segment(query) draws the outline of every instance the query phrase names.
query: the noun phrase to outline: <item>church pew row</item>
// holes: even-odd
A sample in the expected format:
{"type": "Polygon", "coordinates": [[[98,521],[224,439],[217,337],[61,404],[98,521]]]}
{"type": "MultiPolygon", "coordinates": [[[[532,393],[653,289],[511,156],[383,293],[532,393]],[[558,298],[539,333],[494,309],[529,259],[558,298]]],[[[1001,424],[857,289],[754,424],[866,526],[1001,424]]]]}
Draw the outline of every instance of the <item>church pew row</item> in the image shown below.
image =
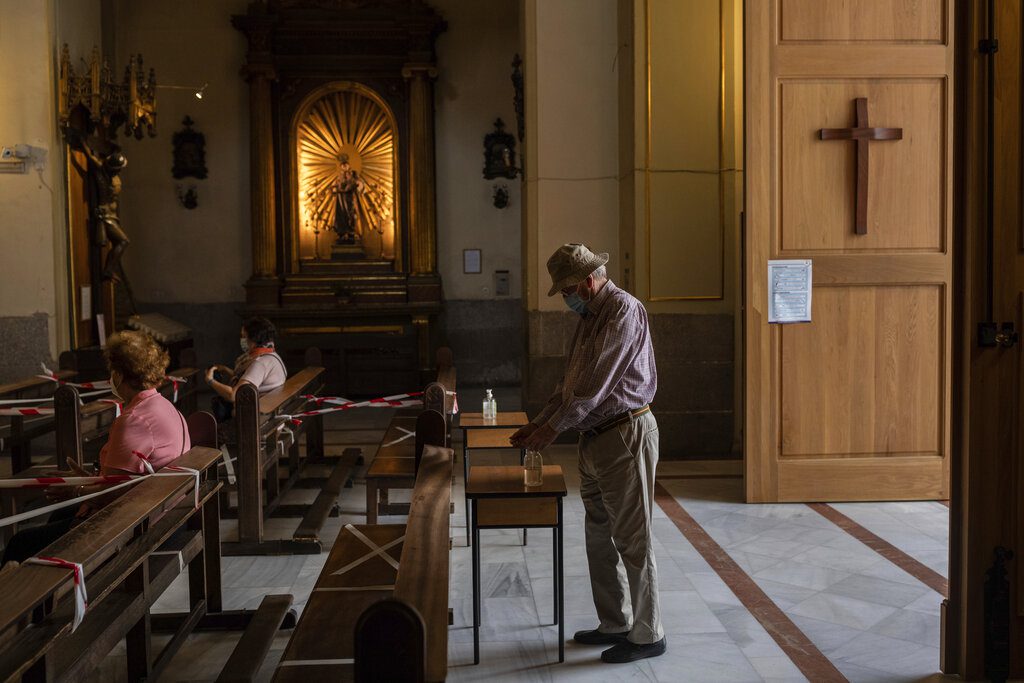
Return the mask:
{"type": "MultiPolygon", "coordinates": [[[[31,441],[53,431],[54,421],[51,415],[33,417],[23,416],[0,416],[0,440],[3,444],[2,450],[10,449],[12,461],[12,472],[19,472],[31,465],[31,441]]],[[[24,399],[28,400],[52,397],[59,384],[36,375],[0,386],[0,400],[24,399]]],[[[58,380],[69,381],[78,373],[74,368],[74,353],[65,352],[60,355],[59,369],[53,374],[58,380]]]]}
{"type": "MultiPolygon", "coordinates": [[[[237,502],[238,541],[224,543],[224,553],[228,555],[315,554],[322,552],[319,531],[330,514],[343,487],[347,486],[355,469],[362,461],[360,449],[346,449],[340,457],[326,457],[324,450],[323,419],[319,416],[306,417],[297,425],[277,417],[302,412],[308,405],[304,396],[317,394],[323,387],[324,367],[311,366],[290,377],[283,387],[261,396],[252,385],[244,384],[235,393],[234,442],[237,502]],[[274,514],[281,516],[303,516],[302,520],[291,539],[268,539],[264,537],[264,520],[274,514]],[[312,479],[320,492],[310,505],[284,506],[281,497],[295,485],[303,485],[312,479]],[[331,475],[325,481],[307,476],[305,465],[332,465],[331,475]],[[299,439],[305,435],[305,459],[301,456],[299,439]],[[282,484],[279,473],[281,464],[288,471],[282,484]]],[[[318,354],[307,354],[307,361],[316,359],[318,354]]]]}
{"type": "Polygon", "coordinates": [[[69,569],[25,564],[0,574],[0,676],[0,680],[77,680],[96,667],[120,640],[126,643],[128,680],[157,679],[188,635],[208,613],[221,611],[219,520],[216,498],[220,485],[211,474],[220,455],[218,450],[196,446],[175,463],[202,472],[197,507],[195,503],[195,479],[189,474],[147,477],[38,554],[83,565],[89,601],[83,622],[72,632],[74,612],[73,575],[69,569]],[[160,653],[152,653],[150,606],[187,565],[189,576],[189,612],[176,622],[176,631],[160,653]]]}
{"type": "Polygon", "coordinates": [[[315,680],[381,681],[385,680],[444,681],[447,671],[447,647],[451,492],[453,451],[439,444],[444,441],[444,419],[437,411],[427,410],[420,415],[417,431],[423,444],[407,524],[347,525],[339,534],[276,671],[275,683],[315,680]]]}
{"type": "MultiPolygon", "coordinates": [[[[417,467],[416,454],[423,452],[418,429],[415,444],[406,438],[416,423],[416,410],[399,410],[393,417],[377,451],[366,473],[366,504],[368,524],[376,524],[379,515],[408,514],[409,504],[389,502],[390,489],[410,489],[414,486],[417,467]]],[[[442,414],[444,418],[444,441],[439,443],[450,448],[453,418],[456,405],[456,371],[452,361],[450,348],[442,347],[437,354],[438,380],[428,385],[423,391],[424,408],[442,414]]]]}

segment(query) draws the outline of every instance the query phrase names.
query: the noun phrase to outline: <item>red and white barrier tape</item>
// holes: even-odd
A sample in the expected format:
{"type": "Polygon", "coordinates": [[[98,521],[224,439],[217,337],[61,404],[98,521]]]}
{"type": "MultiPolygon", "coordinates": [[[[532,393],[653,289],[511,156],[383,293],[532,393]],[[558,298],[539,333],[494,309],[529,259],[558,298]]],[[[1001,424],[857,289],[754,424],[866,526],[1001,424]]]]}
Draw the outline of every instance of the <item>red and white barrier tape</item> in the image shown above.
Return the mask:
{"type": "Polygon", "coordinates": [[[320,415],[328,413],[363,407],[400,407],[422,405],[422,400],[411,400],[422,396],[422,392],[414,392],[388,396],[357,402],[347,401],[339,397],[318,397],[306,395],[302,397],[317,404],[330,403],[336,403],[332,407],[302,412],[291,415],[278,415],[277,419],[290,421],[297,424],[301,422],[301,418],[320,415]]]}
{"type": "Polygon", "coordinates": [[[54,408],[12,407],[10,408],[0,408],[0,416],[26,416],[30,417],[35,416],[54,415],[54,408]]]}
{"type": "Polygon", "coordinates": [[[84,568],[82,564],[68,561],[60,558],[39,556],[26,559],[23,564],[49,566],[73,570],[73,574],[75,601],[75,609],[72,632],[76,630],[83,620],[88,606],[88,598],[86,590],[84,568]]]}
{"type": "MultiPolygon", "coordinates": [[[[46,379],[61,385],[87,389],[110,389],[112,384],[108,381],[103,381],[76,383],[63,380],[57,377],[45,364],[41,364],[44,374],[37,375],[38,378],[46,379]]],[[[178,397],[179,385],[188,382],[187,378],[169,375],[164,378],[172,383],[173,387],[173,402],[177,402],[178,397]]]]}
{"type": "Polygon", "coordinates": [[[45,364],[41,363],[43,374],[37,375],[38,378],[46,379],[61,385],[72,386],[72,387],[90,389],[109,389],[111,386],[109,381],[86,382],[80,383],[68,382],[57,377],[54,372],[49,369],[45,364]]]}
{"type": "MultiPolygon", "coordinates": [[[[28,399],[30,398],[6,399],[0,400],[0,406],[30,407],[34,404],[39,404],[51,402],[55,399],[52,395],[48,397],[28,399]]],[[[80,398],[87,398],[95,396],[111,394],[109,390],[97,390],[99,391],[88,392],[80,394],[80,398]]]]}
{"type": "MultiPolygon", "coordinates": [[[[127,475],[128,480],[114,486],[95,492],[24,512],[0,519],[0,528],[50,513],[74,505],[78,505],[85,501],[99,496],[108,494],[119,489],[132,485],[144,479],[144,476],[135,476],[127,475]]],[[[1,480],[5,482],[18,480],[1,480]]]]}
{"type": "MultiPolygon", "coordinates": [[[[80,485],[111,483],[116,484],[97,491],[0,519],[0,528],[40,516],[74,505],[78,505],[87,500],[107,494],[146,479],[151,474],[141,475],[129,475],[106,475],[91,477],[53,477],[14,479],[0,479],[0,488],[45,488],[49,486],[80,485]]],[[[166,466],[154,476],[180,476],[187,475],[195,477],[196,484],[194,488],[195,500],[198,505],[200,471],[180,466],[166,466]]]]}
{"type": "Polygon", "coordinates": [[[195,477],[194,492],[194,504],[197,509],[199,507],[200,471],[195,469],[181,466],[170,465],[166,466],[159,471],[156,471],[151,462],[152,455],[147,456],[138,451],[133,450],[132,453],[141,460],[148,475],[161,476],[172,476],[182,474],[189,474],[195,477]]]}
{"type": "Polygon", "coordinates": [[[56,485],[77,485],[110,484],[121,483],[133,479],[132,475],[125,474],[120,475],[74,476],[67,477],[55,476],[27,478],[0,479],[0,489],[20,489],[45,488],[56,485]]]}

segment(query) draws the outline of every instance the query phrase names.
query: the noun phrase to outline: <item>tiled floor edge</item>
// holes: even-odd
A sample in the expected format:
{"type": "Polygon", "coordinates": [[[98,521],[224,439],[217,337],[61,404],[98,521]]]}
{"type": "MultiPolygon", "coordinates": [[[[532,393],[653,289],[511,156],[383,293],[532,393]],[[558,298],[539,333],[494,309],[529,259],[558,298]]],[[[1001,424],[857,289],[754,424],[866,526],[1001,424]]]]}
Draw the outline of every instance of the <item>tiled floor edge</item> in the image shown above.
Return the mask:
{"type": "Polygon", "coordinates": [[[846,682],[846,678],[796,625],[761,589],[710,535],[694,520],[669,491],[660,484],[655,483],[655,500],[669,518],[779,646],[795,665],[808,679],[817,683],[846,682]]]}
{"type": "Polygon", "coordinates": [[[874,551],[943,596],[948,596],[948,580],[932,569],[869,530],[827,503],[807,503],[808,506],[874,551]]]}

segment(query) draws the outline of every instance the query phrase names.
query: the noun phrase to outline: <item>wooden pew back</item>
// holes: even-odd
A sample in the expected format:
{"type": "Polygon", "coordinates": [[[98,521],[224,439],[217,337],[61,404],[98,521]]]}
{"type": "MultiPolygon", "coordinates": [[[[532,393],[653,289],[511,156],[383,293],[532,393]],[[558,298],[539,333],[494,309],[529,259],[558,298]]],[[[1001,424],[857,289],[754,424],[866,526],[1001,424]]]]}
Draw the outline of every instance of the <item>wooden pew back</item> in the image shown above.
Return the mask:
{"type": "MultiPolygon", "coordinates": [[[[177,476],[149,476],[134,484],[118,499],[107,505],[53,543],[39,554],[83,564],[91,609],[116,587],[89,585],[89,577],[124,549],[144,524],[153,523],[175,507],[181,506],[192,507],[196,482],[194,475],[181,473],[177,476]]],[[[57,567],[23,564],[0,575],[0,628],[6,639],[23,630],[27,619],[38,621],[40,611],[53,604],[53,598],[70,593],[74,589],[73,575],[70,570],[57,567]]],[[[0,675],[32,665],[54,643],[22,638],[7,641],[0,657],[0,675]]],[[[175,465],[207,472],[216,462],[220,455],[216,450],[197,447],[175,461],[175,465]]],[[[71,629],[70,621],[59,625],[52,635],[57,637],[71,629]]],[[[213,484],[204,484],[204,489],[208,491],[213,484]]]]}
{"type": "MultiPolygon", "coordinates": [[[[292,376],[279,388],[260,396],[256,388],[248,383],[242,383],[235,392],[235,426],[236,430],[239,524],[239,542],[260,544],[263,540],[263,493],[262,482],[266,468],[273,467],[282,454],[274,434],[285,428],[295,429],[275,417],[303,411],[308,402],[301,396],[316,394],[323,388],[325,368],[321,367],[308,367],[292,376]]],[[[322,429],[322,421],[312,419],[310,428],[303,422],[297,429],[322,429]]]]}
{"type": "Polygon", "coordinates": [[[451,449],[427,445],[417,474],[393,598],[375,603],[365,610],[356,625],[355,646],[355,678],[357,682],[392,680],[444,681],[447,674],[447,642],[448,624],[450,512],[453,453],[451,449]],[[395,657],[397,634],[403,634],[401,650],[411,656],[395,657]]]}

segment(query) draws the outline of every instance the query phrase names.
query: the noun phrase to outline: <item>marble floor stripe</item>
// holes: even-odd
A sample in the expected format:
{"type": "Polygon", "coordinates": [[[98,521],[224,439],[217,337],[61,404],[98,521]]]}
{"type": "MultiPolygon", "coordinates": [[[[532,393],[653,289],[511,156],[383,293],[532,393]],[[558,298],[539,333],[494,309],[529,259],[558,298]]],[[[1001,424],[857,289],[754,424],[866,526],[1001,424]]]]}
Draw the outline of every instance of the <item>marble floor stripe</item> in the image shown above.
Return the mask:
{"type": "Polygon", "coordinates": [[[808,506],[861,542],[941,595],[948,596],[948,580],[932,569],[880,537],[827,503],[807,503],[808,506]]]}
{"type": "Polygon", "coordinates": [[[809,680],[822,683],[833,682],[848,682],[846,678],[836,667],[704,529],[661,484],[655,483],[655,500],[683,535],[708,563],[796,666],[809,680]]]}

